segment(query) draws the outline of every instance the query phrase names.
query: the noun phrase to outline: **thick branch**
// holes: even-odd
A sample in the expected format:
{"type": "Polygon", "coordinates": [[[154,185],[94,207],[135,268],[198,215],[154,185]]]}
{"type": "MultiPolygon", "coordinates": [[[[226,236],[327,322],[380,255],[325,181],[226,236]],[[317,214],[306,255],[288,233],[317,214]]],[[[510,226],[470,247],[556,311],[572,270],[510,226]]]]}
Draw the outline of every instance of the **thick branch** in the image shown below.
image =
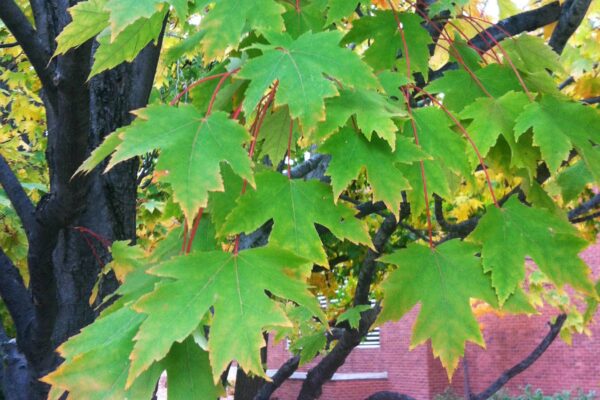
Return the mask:
{"type": "Polygon", "coordinates": [[[557,337],[567,317],[566,314],[559,315],[554,323],[550,325],[550,330],[548,333],[536,348],[523,360],[511,368],[507,370],[494,382],[486,389],[482,392],[470,398],[470,400],[484,400],[489,398],[505,385],[508,381],[524,371],[532,365],[549,347],[557,337]]]}
{"type": "Polygon", "coordinates": [[[0,18],[21,46],[35,70],[43,85],[46,89],[50,89],[54,88],[51,70],[48,69],[50,58],[50,54],[42,43],[38,34],[29,22],[17,4],[12,0],[0,0],[0,18]]]}
{"type": "Polygon", "coordinates": [[[19,272],[5,253],[0,248],[0,294],[15,324],[19,346],[27,347],[30,343],[24,343],[29,340],[30,330],[34,321],[34,310],[32,300],[19,272]]]}
{"type": "Polygon", "coordinates": [[[494,47],[494,42],[497,42],[509,36],[513,36],[525,32],[530,32],[547,25],[558,20],[561,14],[561,7],[559,2],[552,2],[542,7],[529,11],[518,14],[502,20],[479,34],[470,40],[470,44],[479,49],[482,53],[494,47]],[[490,35],[493,36],[495,41],[490,40],[490,35]]]}
{"type": "MultiPolygon", "coordinates": [[[[348,356],[368,332],[380,311],[380,307],[376,304],[376,307],[362,313],[358,329],[345,330],[335,347],[313,368],[308,373],[297,400],[310,400],[318,398],[321,393],[323,384],[330,380],[333,375],[344,362],[348,356]]],[[[354,298],[354,305],[369,304],[370,287],[374,277],[377,264],[376,260],[384,249],[385,245],[397,227],[397,222],[394,215],[389,215],[380,226],[373,239],[375,250],[370,248],[361,266],[354,298]]]]}
{"type": "Polygon", "coordinates": [[[581,23],[591,3],[591,0],[568,0],[564,5],[557,25],[553,32],[549,42],[550,47],[558,54],[562,53],[567,42],[577,29],[581,23]]]}
{"type": "Polygon", "coordinates": [[[308,372],[307,377],[303,384],[298,400],[313,400],[319,398],[322,391],[323,384],[330,380],[333,375],[345,361],[348,356],[360,342],[367,333],[375,321],[380,311],[379,304],[376,307],[362,313],[358,330],[354,329],[346,330],[334,348],[313,368],[308,372]]]}
{"type": "Polygon", "coordinates": [[[3,156],[0,153],[0,184],[6,193],[22,223],[29,239],[31,235],[31,233],[35,226],[35,209],[16,176],[14,174],[3,156]]]}
{"type": "Polygon", "coordinates": [[[297,355],[292,357],[283,364],[273,376],[271,382],[268,382],[264,385],[262,387],[254,398],[254,400],[269,400],[274,391],[282,385],[297,369],[299,365],[300,358],[301,357],[297,355]]]}

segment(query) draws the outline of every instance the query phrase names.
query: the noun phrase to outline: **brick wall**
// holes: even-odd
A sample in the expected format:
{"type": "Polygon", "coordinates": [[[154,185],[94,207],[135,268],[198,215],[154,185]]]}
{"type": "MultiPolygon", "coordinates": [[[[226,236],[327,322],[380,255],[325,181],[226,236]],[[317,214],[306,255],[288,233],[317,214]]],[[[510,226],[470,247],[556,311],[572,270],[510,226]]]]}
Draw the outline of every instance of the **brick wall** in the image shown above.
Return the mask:
{"type": "MultiPolygon", "coordinates": [[[[450,386],[459,394],[464,394],[464,380],[461,364],[450,384],[439,360],[434,359],[428,346],[420,346],[409,352],[410,333],[417,311],[416,308],[398,323],[387,323],[381,327],[381,347],[377,349],[355,349],[338,373],[364,373],[387,372],[387,379],[328,382],[325,386],[321,400],[362,400],[374,392],[384,390],[396,391],[408,394],[419,400],[429,400],[450,386]]],[[[472,387],[476,392],[485,388],[505,370],[524,358],[548,332],[547,322],[552,314],[545,313],[534,316],[507,316],[502,318],[494,315],[487,315],[481,319],[487,350],[468,344],[466,352],[472,387]]],[[[558,338],[546,353],[529,369],[511,381],[506,387],[514,393],[528,383],[549,393],[567,389],[572,390],[578,388],[600,391],[600,364],[597,360],[600,353],[600,323],[592,326],[593,337],[575,335],[571,348],[558,338]]],[[[268,368],[276,369],[290,357],[283,343],[270,346],[268,354],[268,368]]],[[[303,380],[290,380],[276,391],[272,399],[285,400],[295,400],[303,380]]],[[[596,280],[600,274],[600,243],[585,251],[582,256],[593,269],[596,280]]],[[[307,371],[314,363],[300,367],[299,371],[307,371]]]]}

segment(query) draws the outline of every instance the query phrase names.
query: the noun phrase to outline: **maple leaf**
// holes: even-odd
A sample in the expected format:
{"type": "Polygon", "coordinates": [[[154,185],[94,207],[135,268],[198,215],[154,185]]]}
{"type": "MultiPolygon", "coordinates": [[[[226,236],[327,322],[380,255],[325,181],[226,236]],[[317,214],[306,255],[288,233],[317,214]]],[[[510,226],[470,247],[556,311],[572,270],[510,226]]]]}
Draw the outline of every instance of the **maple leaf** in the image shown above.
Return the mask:
{"type": "Polygon", "coordinates": [[[65,27],[57,38],[57,47],[55,51],[55,55],[64,54],[70,49],[77,47],[81,45],[97,35],[109,25],[109,12],[104,9],[106,0],[91,0],[78,3],[69,9],[73,21],[65,27]]]}
{"type": "Polygon", "coordinates": [[[348,321],[350,327],[358,330],[361,318],[361,313],[370,309],[371,309],[371,305],[359,305],[348,309],[344,312],[338,316],[337,321],[338,324],[344,321],[348,321]]]}
{"type": "Polygon", "coordinates": [[[589,244],[578,235],[577,231],[567,220],[541,208],[528,207],[520,203],[517,197],[513,196],[501,209],[490,206],[469,238],[482,245],[482,258],[484,270],[491,273],[493,284],[501,304],[506,300],[525,279],[525,256],[530,256],[544,273],[559,287],[567,284],[588,294],[593,292],[593,285],[590,279],[590,269],[577,255],[589,244]]]}
{"type": "Polygon", "coordinates": [[[317,140],[327,137],[345,124],[351,116],[356,115],[356,124],[361,130],[367,139],[371,140],[373,131],[380,137],[388,142],[393,151],[396,144],[396,133],[398,129],[393,119],[407,116],[407,112],[399,105],[387,100],[386,97],[374,91],[359,89],[354,90],[342,89],[339,96],[326,100],[326,119],[319,124],[313,136],[317,140]]]}
{"type": "MultiPolygon", "coordinates": [[[[404,52],[403,42],[394,15],[394,11],[386,11],[376,12],[374,16],[365,16],[353,22],[352,30],[344,37],[343,43],[361,43],[369,40],[373,40],[364,54],[365,61],[377,71],[390,69],[398,64],[405,64],[405,58],[398,60],[398,54],[404,52]]],[[[411,72],[421,72],[426,80],[429,72],[429,45],[433,43],[431,37],[422,25],[424,21],[417,15],[412,13],[398,13],[397,15],[402,25],[411,63],[411,72]]],[[[400,70],[405,71],[407,67],[399,66],[400,70]]]]}
{"type": "Polygon", "coordinates": [[[326,74],[351,87],[377,87],[377,81],[366,64],[361,61],[357,55],[346,49],[340,48],[338,44],[341,39],[341,33],[335,31],[315,33],[305,33],[295,40],[286,34],[270,34],[266,35],[271,45],[255,45],[264,52],[261,56],[252,59],[245,64],[236,76],[250,80],[244,103],[244,111],[249,114],[257,105],[268,87],[275,81],[280,81],[275,102],[276,106],[288,104],[291,115],[294,119],[298,118],[305,129],[311,130],[318,121],[325,118],[324,98],[332,97],[338,95],[335,83],[322,74],[326,74]]]}
{"type": "Polygon", "coordinates": [[[128,357],[133,347],[133,338],[138,328],[145,317],[127,308],[122,308],[117,311],[100,318],[93,324],[83,329],[81,333],[59,347],[58,352],[66,360],[55,371],[44,377],[43,381],[52,385],[62,391],[67,391],[75,398],[84,398],[89,400],[112,398],[133,398],[132,393],[138,396],[134,398],[151,398],[154,387],[162,371],[160,368],[151,368],[141,375],[137,384],[133,382],[130,387],[126,389],[126,377],[130,364],[128,357]],[[148,386],[148,380],[154,381],[148,386]]]}
{"type": "Polygon", "coordinates": [[[269,243],[290,251],[320,265],[328,265],[327,257],[316,229],[315,222],[324,226],[340,239],[346,239],[359,244],[372,245],[366,224],[354,217],[355,211],[342,204],[335,204],[331,190],[326,184],[313,180],[308,181],[292,180],[279,173],[267,171],[256,175],[256,191],[248,192],[238,200],[238,205],[228,217],[220,233],[229,234],[254,231],[270,219],[275,222],[270,236],[269,243]]]}
{"type": "MultiPolygon", "coordinates": [[[[466,142],[462,139],[460,134],[450,129],[450,121],[446,115],[441,109],[432,107],[413,109],[413,115],[421,149],[426,153],[430,155],[432,159],[423,161],[428,192],[431,197],[434,192],[445,199],[451,197],[451,190],[449,184],[452,180],[451,174],[457,174],[465,179],[470,179],[472,169],[466,157],[461,156],[467,152],[466,142]]],[[[403,170],[413,190],[407,193],[412,209],[417,213],[423,211],[425,206],[422,175],[420,165],[412,165],[403,170]]],[[[407,122],[404,127],[404,137],[413,137],[412,125],[407,122]]]]}
{"type": "Polygon", "coordinates": [[[283,16],[285,23],[285,32],[295,39],[308,32],[320,32],[324,30],[325,21],[324,10],[326,7],[326,0],[315,0],[317,1],[303,2],[299,13],[292,1],[286,4],[285,5],[288,10],[283,16]]]}
{"type": "Polygon", "coordinates": [[[340,20],[352,14],[359,5],[360,4],[360,0],[328,0],[327,25],[331,24],[340,20]]]}
{"type": "MultiPolygon", "coordinates": [[[[426,88],[429,93],[444,93],[444,104],[450,111],[459,112],[478,98],[487,96],[481,88],[467,71],[463,69],[446,71],[442,77],[431,82],[426,88]]],[[[518,91],[522,89],[512,69],[496,64],[490,64],[474,72],[474,74],[489,93],[496,98],[500,97],[510,91],[518,91]]]]}
{"type": "Polygon", "coordinates": [[[214,313],[208,345],[215,383],[219,380],[221,373],[234,358],[244,370],[265,377],[259,351],[265,344],[262,333],[267,327],[289,325],[290,321],[278,303],[265,294],[266,290],[278,297],[291,300],[305,307],[319,317],[325,319],[317,301],[308,291],[305,281],[310,271],[310,264],[305,260],[285,251],[270,246],[243,251],[236,255],[220,251],[192,253],[186,256],[179,256],[150,269],[150,273],[166,279],[159,283],[153,292],[142,297],[134,306],[134,310],[148,315],[135,337],[135,345],[130,357],[132,361],[127,382],[131,382],[154,362],[164,357],[173,342],[180,342],[196,329],[204,315],[214,306],[214,313]],[[231,342],[230,337],[237,337],[231,342]]]}
{"type": "Polygon", "coordinates": [[[581,156],[589,170],[597,181],[600,182],[600,113],[595,109],[579,104],[560,100],[551,96],[543,96],[540,101],[527,105],[516,121],[515,128],[515,138],[517,139],[531,127],[533,131],[534,144],[540,147],[542,156],[552,173],[556,172],[563,161],[567,159],[573,146],[581,156]],[[565,115],[576,115],[576,118],[565,118],[565,115]]]}
{"type": "Polygon", "coordinates": [[[208,352],[201,349],[192,336],[190,336],[181,343],[174,343],[169,353],[165,358],[163,362],[168,375],[167,396],[170,399],[197,399],[204,398],[215,399],[223,395],[223,389],[218,385],[213,382],[208,352]]]}
{"type": "Polygon", "coordinates": [[[186,0],[146,0],[142,1],[138,0],[103,0],[106,2],[104,9],[110,12],[111,40],[113,40],[124,30],[130,25],[134,23],[141,18],[145,18],[149,19],[156,13],[164,9],[164,5],[168,3],[173,6],[180,20],[186,20],[188,4],[186,0]]]}
{"type": "Polygon", "coordinates": [[[440,0],[433,3],[429,6],[428,14],[433,15],[437,15],[445,11],[449,11],[454,14],[456,10],[468,4],[469,4],[469,0],[440,0]]]}
{"type": "Polygon", "coordinates": [[[579,160],[574,164],[563,170],[556,176],[556,182],[560,188],[563,200],[567,203],[576,199],[586,186],[588,184],[593,183],[594,180],[590,172],[587,168],[583,160],[579,160]]]}
{"type": "Polygon", "coordinates": [[[430,339],[434,356],[439,357],[450,379],[458,364],[460,356],[464,354],[465,342],[470,341],[484,347],[484,340],[470,304],[470,299],[479,299],[493,304],[496,299],[488,277],[484,274],[479,260],[475,255],[479,250],[478,246],[455,239],[445,242],[433,249],[417,244],[411,244],[406,248],[380,258],[381,261],[399,266],[382,284],[383,294],[382,310],[378,320],[381,322],[400,319],[420,302],[421,308],[413,329],[411,340],[411,349],[430,339]]]}
{"type": "MultiPolygon", "coordinates": [[[[192,221],[199,207],[206,207],[208,198],[208,192],[225,190],[220,173],[220,162],[227,162],[234,172],[254,185],[251,162],[242,146],[250,137],[245,129],[223,112],[215,112],[207,117],[201,114],[193,106],[185,105],[175,108],[164,105],[152,105],[135,112],[138,118],[133,124],[108,136],[100,147],[92,155],[93,161],[98,161],[100,157],[115,148],[107,167],[107,171],[118,163],[138,155],[142,155],[155,149],[160,149],[161,153],[156,168],[169,172],[159,179],[172,185],[175,200],[180,204],[188,221],[192,221]],[[120,144],[114,136],[119,136],[120,144]]],[[[83,172],[96,166],[92,163],[86,163],[83,172]]]]}
{"type": "Polygon", "coordinates": [[[327,175],[331,176],[334,199],[338,197],[355,178],[365,169],[367,174],[367,179],[373,190],[373,201],[382,200],[394,214],[398,215],[402,198],[401,191],[410,189],[410,184],[403,175],[403,169],[396,164],[403,163],[408,164],[428,157],[410,140],[399,135],[397,148],[393,153],[385,141],[374,137],[370,143],[362,136],[349,128],[345,128],[328,139],[320,148],[321,152],[333,155],[327,170],[327,175]]]}
{"type": "Polygon", "coordinates": [[[263,33],[270,31],[280,32],[284,30],[284,22],[281,15],[285,11],[284,7],[273,0],[240,1],[236,0],[219,0],[209,12],[203,17],[200,28],[206,32],[200,44],[202,47],[206,61],[221,57],[226,53],[226,49],[230,47],[236,48],[242,36],[251,27],[255,32],[263,33]]]}
{"type": "Polygon", "coordinates": [[[563,72],[564,70],[559,61],[559,55],[555,52],[545,43],[544,39],[533,35],[523,34],[518,36],[503,40],[501,44],[510,57],[515,66],[522,71],[539,72],[549,70],[555,72],[563,72]]]}
{"type": "Polygon", "coordinates": [[[156,13],[148,18],[141,18],[129,25],[117,36],[113,39],[110,27],[105,29],[96,37],[99,44],[98,50],[94,53],[94,62],[90,74],[90,78],[106,70],[114,67],[124,62],[131,62],[148,43],[157,41],[161,31],[166,13],[166,11],[156,13]]]}
{"type": "Polygon", "coordinates": [[[522,92],[513,92],[511,91],[498,98],[483,97],[476,100],[464,109],[459,115],[463,118],[472,120],[468,127],[469,133],[482,156],[486,156],[490,148],[496,144],[498,138],[501,134],[511,142],[515,147],[514,136],[514,132],[515,120],[523,110],[529,101],[526,95],[522,92]]]}
{"type": "MultiPolygon", "coordinates": [[[[289,132],[291,120],[288,108],[284,106],[272,111],[266,115],[264,122],[261,128],[261,137],[264,137],[261,149],[261,154],[267,155],[273,163],[277,163],[285,157],[287,153],[289,136],[289,132]]],[[[294,123],[291,144],[293,147],[300,137],[300,133],[294,123]]]]}

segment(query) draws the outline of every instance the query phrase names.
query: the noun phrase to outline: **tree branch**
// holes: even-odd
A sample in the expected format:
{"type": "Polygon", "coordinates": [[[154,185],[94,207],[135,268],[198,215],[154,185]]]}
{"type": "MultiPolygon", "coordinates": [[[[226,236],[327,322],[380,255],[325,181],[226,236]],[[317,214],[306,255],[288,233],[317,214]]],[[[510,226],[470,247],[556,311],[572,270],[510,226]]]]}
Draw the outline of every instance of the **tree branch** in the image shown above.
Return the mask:
{"type": "Polygon", "coordinates": [[[584,222],[590,220],[596,219],[596,218],[600,217],[600,211],[581,217],[575,218],[570,220],[571,223],[579,223],[584,222]]]}
{"type": "Polygon", "coordinates": [[[52,72],[48,67],[50,60],[50,55],[46,48],[42,43],[38,34],[29,22],[17,4],[12,0],[0,0],[0,18],[21,46],[35,70],[44,87],[49,90],[53,90],[55,86],[52,79],[52,72]]]}
{"type": "Polygon", "coordinates": [[[597,97],[593,97],[580,100],[580,102],[589,105],[596,104],[600,103],[600,96],[595,96],[597,97]]]}
{"type": "Polygon", "coordinates": [[[0,248],[0,294],[15,324],[17,335],[17,340],[20,348],[26,348],[30,346],[29,342],[31,331],[35,316],[32,300],[19,272],[7,255],[0,248]]]}
{"type": "Polygon", "coordinates": [[[265,383],[254,398],[254,400],[269,400],[274,391],[282,385],[297,369],[299,365],[300,357],[299,355],[296,355],[287,360],[278,370],[272,377],[272,381],[265,383]]]}
{"type": "Polygon", "coordinates": [[[19,181],[12,171],[4,157],[0,153],[0,184],[6,193],[22,223],[28,238],[30,238],[33,230],[36,224],[35,219],[35,209],[19,181]]]}
{"type": "Polygon", "coordinates": [[[550,330],[548,333],[536,348],[523,360],[511,368],[507,370],[494,382],[486,389],[482,392],[474,396],[472,396],[470,400],[484,400],[489,398],[506,384],[508,381],[524,371],[528,368],[544,353],[557,337],[567,317],[566,314],[559,315],[554,323],[550,325],[550,330]]]}
{"type": "MultiPolygon", "coordinates": [[[[321,393],[323,384],[329,380],[337,370],[345,361],[348,356],[368,332],[380,311],[380,307],[378,303],[375,307],[362,313],[358,329],[351,329],[345,330],[335,347],[313,368],[308,373],[303,385],[297,400],[310,400],[318,398],[321,393]]],[[[369,294],[377,264],[376,260],[384,249],[385,245],[397,227],[397,223],[394,215],[390,214],[383,222],[376,233],[373,239],[375,250],[369,249],[360,270],[357,287],[355,292],[353,304],[357,305],[370,304],[369,294]]],[[[401,219],[406,216],[401,214],[401,219]]]]}
{"type": "Polygon", "coordinates": [[[553,32],[549,42],[550,47],[558,54],[562,53],[567,42],[577,29],[581,23],[591,3],[591,0],[568,0],[563,6],[561,14],[557,25],[553,32]]]}
{"type": "Polygon", "coordinates": [[[386,391],[382,391],[373,394],[366,399],[367,400],[416,400],[412,397],[404,394],[393,392],[386,391]]]}
{"type": "Polygon", "coordinates": [[[571,222],[579,216],[590,211],[600,205],[600,194],[597,194],[589,200],[583,203],[569,212],[568,217],[571,222]]]}
{"type": "Polygon", "coordinates": [[[495,43],[509,36],[513,36],[521,33],[533,31],[558,20],[561,14],[561,5],[556,1],[534,10],[524,12],[504,19],[477,35],[469,41],[469,44],[479,49],[482,53],[494,47],[495,43]],[[495,41],[490,40],[490,35],[494,37],[495,41]]]}

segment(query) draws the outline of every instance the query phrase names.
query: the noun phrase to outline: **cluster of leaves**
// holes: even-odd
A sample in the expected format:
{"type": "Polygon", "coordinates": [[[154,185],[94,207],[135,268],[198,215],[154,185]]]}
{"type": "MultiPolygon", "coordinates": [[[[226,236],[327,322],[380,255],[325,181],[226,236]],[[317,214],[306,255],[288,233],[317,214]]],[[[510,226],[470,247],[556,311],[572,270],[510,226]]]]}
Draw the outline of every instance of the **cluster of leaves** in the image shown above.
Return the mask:
{"type": "MultiPolygon", "coordinates": [[[[370,235],[388,215],[401,216],[401,205],[410,204],[410,231],[398,230],[386,246],[372,291],[383,306],[377,323],[400,319],[417,304],[421,306],[411,341],[413,346],[429,341],[451,377],[468,341],[485,344],[472,305],[484,303],[501,312],[532,313],[547,297],[548,284],[561,295],[566,284],[592,304],[599,298],[587,266],[578,255],[589,244],[569,221],[565,211],[591,196],[592,184],[600,182],[600,116],[597,109],[577,103],[555,88],[568,71],[540,37],[525,35],[507,39],[482,55],[451,29],[441,32],[446,45],[432,54],[435,43],[426,28],[430,21],[407,3],[401,8],[383,0],[358,6],[358,2],[333,0],[276,1],[86,0],[71,8],[73,20],[58,37],[58,54],[98,37],[92,76],[134,58],[145,45],[158,39],[163,28],[182,36],[182,42],[167,48],[162,61],[167,70],[176,64],[175,86],[188,82],[177,95],[161,89],[150,106],[136,111],[136,121],[108,136],[78,171],[86,174],[108,157],[108,168],[139,155],[147,159],[150,184],[144,198],[146,249],[113,243],[113,268],[122,284],[97,321],[58,349],[66,362],[44,379],[52,385],[52,399],[68,391],[76,398],[149,398],[162,371],[168,371],[170,398],[217,397],[221,376],[233,359],[248,373],[265,376],[260,354],[265,330],[299,338],[291,348],[302,349],[302,362],[311,359],[326,346],[327,320],[307,282],[321,273],[353,289],[353,272],[374,245],[370,235]],[[434,194],[457,220],[474,219],[478,227],[463,240],[444,236],[443,221],[432,221],[434,194]],[[306,153],[328,155],[325,179],[301,180],[291,165],[306,153]],[[379,213],[358,219],[354,205],[367,200],[384,204],[379,213]],[[268,244],[254,249],[249,245],[254,231],[268,233],[268,244]],[[433,80],[434,70],[446,61],[458,65],[433,80]],[[187,59],[196,72],[181,73],[180,61],[187,59]],[[545,166],[549,177],[538,181],[540,166],[545,166]],[[161,215],[159,230],[152,214],[161,215]]],[[[453,27],[468,26],[469,15],[456,14],[463,2],[437,1],[431,13],[448,11],[453,27]]],[[[335,316],[355,328],[363,308],[358,307],[335,316]]],[[[574,308],[570,301],[550,303],[564,310],[574,308]]]]}

